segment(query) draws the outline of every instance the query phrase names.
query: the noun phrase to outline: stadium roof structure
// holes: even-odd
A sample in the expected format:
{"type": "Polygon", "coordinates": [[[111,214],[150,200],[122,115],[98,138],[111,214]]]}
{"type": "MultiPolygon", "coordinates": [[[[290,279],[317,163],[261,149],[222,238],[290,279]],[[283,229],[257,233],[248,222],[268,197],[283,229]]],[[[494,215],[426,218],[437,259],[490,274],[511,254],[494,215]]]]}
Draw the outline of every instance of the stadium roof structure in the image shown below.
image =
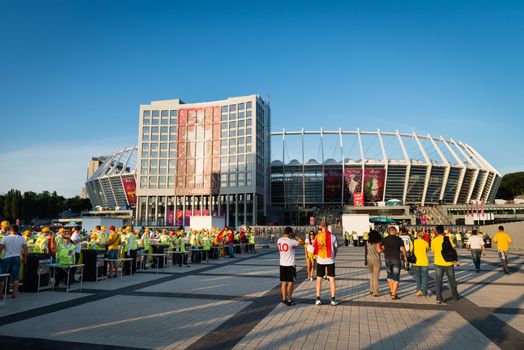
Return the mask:
{"type": "Polygon", "coordinates": [[[135,177],[137,162],[137,146],[134,146],[122,149],[115,152],[103,162],[91,177],[86,181],[86,187],[93,207],[115,208],[116,207],[128,207],[134,204],[129,200],[124,183],[128,180],[132,180],[132,186],[135,186],[135,177]]]}

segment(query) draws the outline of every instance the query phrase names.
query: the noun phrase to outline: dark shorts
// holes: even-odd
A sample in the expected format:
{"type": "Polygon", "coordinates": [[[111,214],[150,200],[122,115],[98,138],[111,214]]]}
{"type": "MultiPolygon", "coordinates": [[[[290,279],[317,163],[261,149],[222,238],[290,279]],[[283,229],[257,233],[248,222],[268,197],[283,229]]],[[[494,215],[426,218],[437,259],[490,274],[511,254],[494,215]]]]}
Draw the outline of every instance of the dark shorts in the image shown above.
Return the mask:
{"type": "MultiPolygon", "coordinates": [[[[0,272],[3,273],[9,273],[11,276],[11,281],[18,281],[19,279],[20,265],[20,257],[16,256],[18,257],[11,257],[3,259],[0,266],[0,272]]],[[[5,279],[2,281],[5,282],[5,279]]]]}
{"type": "Polygon", "coordinates": [[[385,261],[387,274],[387,279],[390,279],[394,281],[399,282],[400,278],[400,273],[401,261],[387,260],[385,261]]]}
{"type": "Polygon", "coordinates": [[[113,259],[111,260],[118,259],[119,257],[119,249],[112,249],[107,252],[108,259],[113,259]]]}
{"type": "Polygon", "coordinates": [[[322,277],[326,276],[331,277],[335,277],[335,264],[326,264],[328,265],[318,264],[317,262],[317,277],[322,277]]]}
{"type": "Polygon", "coordinates": [[[292,266],[280,266],[280,281],[283,282],[294,282],[294,267],[292,266]]]}

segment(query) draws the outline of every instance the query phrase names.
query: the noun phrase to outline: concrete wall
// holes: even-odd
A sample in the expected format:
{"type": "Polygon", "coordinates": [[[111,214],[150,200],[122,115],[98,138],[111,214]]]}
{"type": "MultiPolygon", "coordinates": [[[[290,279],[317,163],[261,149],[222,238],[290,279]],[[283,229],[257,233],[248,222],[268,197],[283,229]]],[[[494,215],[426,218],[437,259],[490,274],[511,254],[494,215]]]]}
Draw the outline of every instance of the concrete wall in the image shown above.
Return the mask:
{"type": "MultiPolygon", "coordinates": [[[[481,231],[486,234],[493,238],[498,231],[498,226],[503,225],[506,233],[508,233],[511,237],[513,242],[510,246],[510,250],[524,250],[524,221],[517,222],[500,224],[498,224],[481,226],[481,231]]],[[[496,245],[493,245],[493,249],[496,249],[496,245]]]]}

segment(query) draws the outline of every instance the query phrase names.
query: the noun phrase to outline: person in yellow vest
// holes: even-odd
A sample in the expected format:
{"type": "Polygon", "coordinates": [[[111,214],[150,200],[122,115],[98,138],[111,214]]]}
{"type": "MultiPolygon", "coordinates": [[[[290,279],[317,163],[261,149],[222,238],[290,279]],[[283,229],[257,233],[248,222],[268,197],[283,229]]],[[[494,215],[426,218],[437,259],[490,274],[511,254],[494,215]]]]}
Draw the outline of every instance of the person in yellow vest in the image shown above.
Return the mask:
{"type": "Polygon", "coordinates": [[[66,229],[65,228],[61,228],[58,230],[58,234],[55,237],[55,241],[57,249],[57,252],[59,247],[63,241],[63,238],[66,233],[68,233],[66,229]]]}
{"type": "Polygon", "coordinates": [[[210,258],[211,242],[209,238],[209,236],[207,232],[203,232],[201,236],[202,236],[201,241],[203,252],[202,259],[207,261],[210,258]]]}
{"type": "Polygon", "coordinates": [[[506,274],[509,274],[508,263],[508,259],[509,245],[512,244],[512,240],[510,236],[504,230],[504,226],[498,226],[499,231],[495,235],[493,241],[497,244],[497,248],[500,259],[502,263],[503,272],[506,274]]]}
{"type": "Polygon", "coordinates": [[[6,220],[5,220],[0,223],[0,240],[6,236],[10,235],[9,234],[9,229],[10,225],[8,221],[6,220]]]}
{"type": "Polygon", "coordinates": [[[178,230],[180,231],[177,231],[176,239],[176,243],[175,243],[177,254],[177,261],[179,265],[181,268],[183,263],[188,268],[188,257],[186,249],[186,241],[184,235],[184,231],[182,230],[178,230]]]}
{"type": "Polygon", "coordinates": [[[47,235],[50,231],[51,230],[47,227],[43,227],[40,232],[37,236],[35,242],[35,244],[33,250],[34,253],[47,253],[47,235]]]}
{"type": "Polygon", "coordinates": [[[249,250],[252,253],[256,253],[255,246],[255,236],[254,232],[250,231],[249,234],[248,238],[249,250]]]}
{"type": "Polygon", "coordinates": [[[34,246],[34,241],[32,233],[30,230],[26,230],[22,233],[22,237],[26,240],[26,243],[28,247],[28,252],[31,253],[33,252],[34,246]]]}
{"type": "Polygon", "coordinates": [[[135,235],[131,226],[127,226],[125,229],[124,251],[126,258],[133,258],[131,264],[127,263],[125,265],[124,273],[129,275],[129,272],[134,273],[136,272],[136,260],[138,248],[138,243],[135,235]]]}
{"type": "MultiPolygon", "coordinates": [[[[75,245],[71,241],[71,237],[68,232],[62,236],[62,240],[58,248],[56,255],[58,265],[67,266],[75,263],[75,257],[74,253],[75,249],[75,245]]],[[[66,270],[64,269],[57,268],[55,279],[55,286],[58,286],[61,280],[67,281],[68,278],[66,270]]],[[[74,270],[70,268],[69,273],[69,282],[70,284],[74,283],[74,270]]]]}

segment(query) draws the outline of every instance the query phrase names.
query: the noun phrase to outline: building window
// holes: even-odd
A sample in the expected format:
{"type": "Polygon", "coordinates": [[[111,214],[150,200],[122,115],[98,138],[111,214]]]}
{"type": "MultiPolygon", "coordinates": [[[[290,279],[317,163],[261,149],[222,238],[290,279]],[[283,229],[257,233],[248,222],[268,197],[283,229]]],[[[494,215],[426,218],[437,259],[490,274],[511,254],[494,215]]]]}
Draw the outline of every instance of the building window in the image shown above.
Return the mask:
{"type": "Polygon", "coordinates": [[[144,126],[142,130],[142,133],[145,134],[149,134],[150,130],[150,127],[144,126]]]}
{"type": "Polygon", "coordinates": [[[161,117],[167,117],[169,112],[168,110],[162,110],[161,113],[161,117]]]}
{"type": "Polygon", "coordinates": [[[243,112],[239,112],[238,114],[238,118],[240,119],[245,118],[245,112],[241,111],[243,112]]]}
{"type": "Polygon", "coordinates": [[[167,118],[162,118],[161,121],[161,125],[168,125],[169,123],[169,118],[165,117],[167,118]]]}
{"type": "Polygon", "coordinates": [[[154,118],[158,118],[159,116],[159,111],[157,110],[153,110],[152,113],[152,117],[154,118]]]}
{"type": "Polygon", "coordinates": [[[221,119],[221,121],[227,121],[228,119],[228,118],[227,114],[222,114],[221,119]]]}
{"type": "Polygon", "coordinates": [[[239,103],[238,106],[238,110],[244,110],[245,108],[245,103],[239,103]]]}
{"type": "Polygon", "coordinates": [[[176,117],[177,115],[177,110],[170,110],[170,117],[176,117]]]}
{"type": "Polygon", "coordinates": [[[236,110],[236,105],[229,105],[229,112],[235,112],[236,110]]]}
{"type": "Polygon", "coordinates": [[[236,118],[236,113],[230,113],[229,118],[231,120],[235,120],[236,118]]]}
{"type": "Polygon", "coordinates": [[[224,113],[224,112],[228,112],[228,106],[222,106],[221,108],[221,112],[224,113]]]}
{"type": "Polygon", "coordinates": [[[246,103],[246,108],[248,109],[252,108],[252,103],[253,102],[249,101],[247,102],[246,103]]]}

